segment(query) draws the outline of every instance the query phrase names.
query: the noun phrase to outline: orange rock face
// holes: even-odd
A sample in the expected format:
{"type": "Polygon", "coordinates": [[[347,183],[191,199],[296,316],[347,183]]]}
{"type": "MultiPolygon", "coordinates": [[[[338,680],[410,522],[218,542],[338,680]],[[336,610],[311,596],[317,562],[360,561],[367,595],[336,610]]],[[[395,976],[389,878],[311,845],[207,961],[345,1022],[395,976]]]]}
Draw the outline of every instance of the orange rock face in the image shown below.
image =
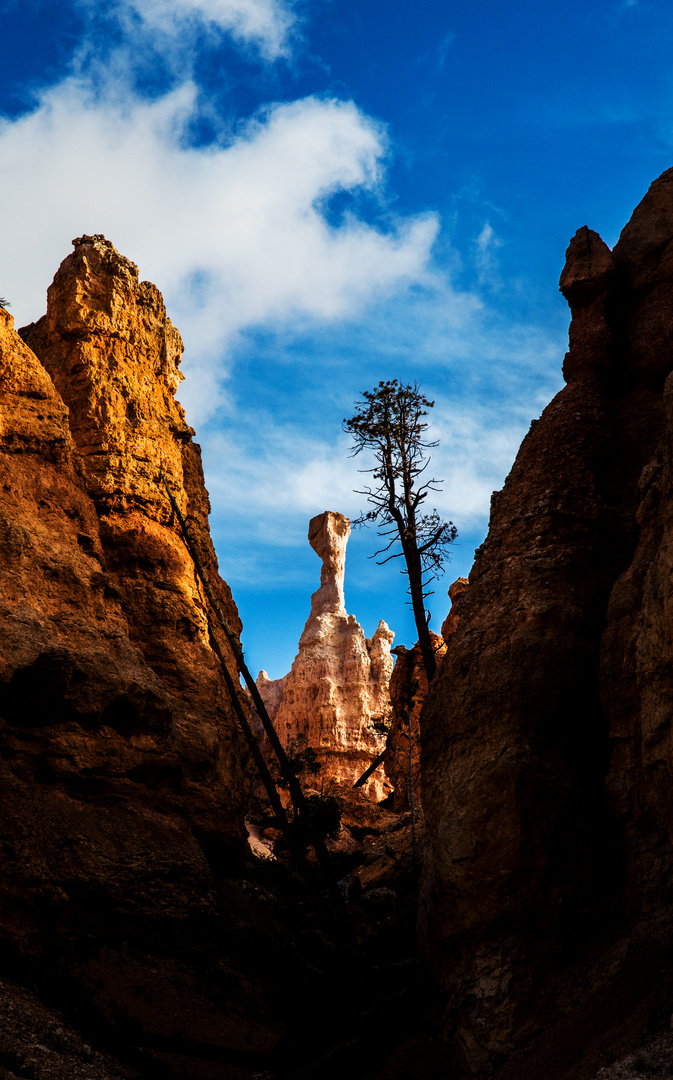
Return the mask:
{"type": "MultiPolygon", "coordinates": [[[[350,521],[342,515],[327,511],[311,520],[309,527],[309,542],[323,562],[320,587],[312,596],[310,615],[299,642],[299,651],[290,673],[280,680],[269,681],[265,672],[261,672],[257,684],[283,744],[309,746],[317,752],[321,770],[316,782],[327,790],[332,782],[350,787],[384,749],[385,735],[375,731],[372,721],[387,718],[389,713],[388,684],[393,666],[390,648],[394,635],[382,620],[371,640],[366,638],[355,617],[346,613],[343,590],[346,546],[350,531],[350,521]]],[[[384,799],[391,789],[381,766],[366,783],[365,791],[375,802],[384,799]]]]}
{"type": "Polygon", "coordinates": [[[630,1016],[641,1003],[632,973],[640,950],[670,948],[673,936],[669,897],[673,879],[673,743],[671,739],[673,568],[673,411],[673,169],[652,185],[611,252],[595,232],[581,228],[570,244],[560,285],[571,307],[570,347],[563,369],[568,383],[531,427],[502,491],[493,495],[489,535],[477,554],[455,633],[422,712],[425,831],[421,907],[422,938],[446,993],[448,1038],[455,1076],[491,1076],[513,1051],[529,1046],[530,1058],[519,1057],[506,1076],[576,1076],[588,1041],[621,1021],[614,1011],[619,994],[632,994],[630,1016]]]}
{"type": "MultiPolygon", "coordinates": [[[[181,344],[154,286],[138,282],[137,269],[101,237],[81,238],[62,265],[49,291],[48,315],[18,335],[8,312],[0,310],[0,763],[3,874],[0,886],[0,936],[4,946],[23,956],[72,949],[75,954],[103,900],[112,921],[131,911],[146,920],[181,919],[214,911],[213,867],[224,867],[242,849],[247,786],[244,754],[209,637],[205,613],[191,564],[158,481],[163,469],[191,526],[233,626],[239,625],[228,588],[219,578],[207,523],[208,505],[197,448],[175,400],[181,344]]],[[[89,957],[79,956],[78,978],[93,987],[89,957]]],[[[102,987],[105,962],[98,956],[96,972],[102,987]]]]}

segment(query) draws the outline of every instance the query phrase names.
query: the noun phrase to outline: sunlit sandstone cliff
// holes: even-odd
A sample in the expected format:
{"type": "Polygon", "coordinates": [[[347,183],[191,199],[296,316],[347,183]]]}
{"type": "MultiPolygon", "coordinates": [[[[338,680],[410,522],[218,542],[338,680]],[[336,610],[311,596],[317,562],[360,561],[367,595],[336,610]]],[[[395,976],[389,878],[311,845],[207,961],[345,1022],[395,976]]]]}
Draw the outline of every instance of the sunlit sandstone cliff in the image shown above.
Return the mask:
{"type": "MultiPolygon", "coordinates": [[[[262,670],[258,679],[258,686],[282,741],[288,747],[293,740],[316,750],[321,769],[317,783],[328,785],[332,781],[351,786],[380,754],[385,744],[385,736],[372,728],[372,721],[388,718],[389,710],[388,685],[393,666],[390,648],[394,635],[382,620],[371,640],[367,638],[354,616],[346,613],[344,598],[345,553],[350,530],[349,519],[340,514],[327,511],[310,520],[308,537],[310,544],[322,560],[320,588],[312,595],[311,612],[299,642],[299,650],[290,673],[279,680],[270,680],[262,670]]],[[[366,783],[365,791],[375,802],[383,799],[391,790],[382,765],[366,783]]]]}
{"type": "MultiPolygon", "coordinates": [[[[155,287],[138,281],[137,268],[100,236],[79,238],[50,287],[47,316],[17,335],[10,314],[0,309],[0,821],[4,866],[0,881],[0,949],[20,958],[47,956],[55,972],[61,963],[81,981],[104,1012],[131,993],[140,968],[127,952],[128,921],[144,920],[147,949],[155,928],[215,911],[214,879],[241,851],[248,782],[242,766],[246,759],[209,638],[203,603],[159,478],[163,470],[190,524],[232,625],[240,626],[229,590],[220,579],[207,525],[208,505],[198,452],[174,395],[182,346],[155,287]],[[105,952],[102,916],[118,935],[113,952],[105,952]]],[[[156,979],[163,1002],[154,1021],[160,1031],[171,993],[170,981],[156,979]]]]}
{"type": "Polygon", "coordinates": [[[653,184],[611,252],[596,233],[584,227],[571,240],[560,286],[573,311],[563,389],[531,427],[502,491],[493,495],[489,536],[477,554],[455,635],[422,714],[426,833],[421,895],[421,928],[424,945],[445,993],[447,1044],[457,1077],[494,1075],[509,1061],[502,1077],[591,1077],[589,1048],[596,1068],[630,1036],[634,1042],[652,1010],[670,1010],[666,969],[673,936],[670,900],[673,858],[673,457],[673,169],[653,184]]]}

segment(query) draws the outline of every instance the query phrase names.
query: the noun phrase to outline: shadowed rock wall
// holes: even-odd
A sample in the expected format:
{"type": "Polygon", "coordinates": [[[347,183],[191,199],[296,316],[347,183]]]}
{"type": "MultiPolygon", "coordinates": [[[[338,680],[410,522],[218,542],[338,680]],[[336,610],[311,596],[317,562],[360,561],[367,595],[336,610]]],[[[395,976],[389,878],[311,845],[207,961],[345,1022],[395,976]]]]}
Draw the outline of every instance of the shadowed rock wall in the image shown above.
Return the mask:
{"type": "MultiPolygon", "coordinates": [[[[493,494],[489,535],[477,554],[451,647],[429,694],[422,720],[426,833],[421,895],[421,934],[447,998],[446,1033],[457,1076],[491,1075],[515,1051],[551,1029],[563,1012],[583,1009],[608,975],[616,977],[638,941],[671,939],[668,897],[671,889],[673,643],[671,612],[673,488],[671,484],[673,329],[673,169],[654,183],[611,252],[596,233],[582,227],[570,243],[560,286],[571,307],[570,347],[563,367],[567,383],[527,434],[503,490],[493,494]]],[[[563,1075],[558,1052],[543,1075],[563,1075]]]]}

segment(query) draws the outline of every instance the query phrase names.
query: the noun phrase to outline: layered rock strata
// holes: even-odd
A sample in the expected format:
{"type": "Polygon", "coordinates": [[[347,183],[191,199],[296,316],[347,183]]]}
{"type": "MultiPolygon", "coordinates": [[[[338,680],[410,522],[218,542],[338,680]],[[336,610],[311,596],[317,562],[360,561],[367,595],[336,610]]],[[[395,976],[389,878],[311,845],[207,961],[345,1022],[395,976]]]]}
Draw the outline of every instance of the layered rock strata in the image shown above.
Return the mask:
{"type": "Polygon", "coordinates": [[[537,1065],[526,1073],[525,1056],[515,1058],[506,1076],[574,1076],[590,1035],[601,1036],[600,1024],[617,1023],[618,1001],[629,999],[631,1017],[645,991],[637,958],[673,942],[670,912],[673,818],[671,581],[673,577],[673,385],[673,169],[654,182],[611,252],[596,233],[582,227],[571,241],[560,286],[571,307],[570,347],[563,366],[567,385],[531,426],[502,491],[493,494],[489,535],[477,554],[449,651],[428,697],[422,720],[426,835],[421,897],[421,933],[447,998],[446,1030],[456,1076],[489,1076],[515,1052],[528,1045],[537,1065]],[[549,1034],[562,1013],[569,1013],[564,1037],[549,1034]]]}
{"type": "MultiPolygon", "coordinates": [[[[327,511],[311,520],[308,533],[309,543],[322,560],[320,588],[312,595],[310,614],[299,642],[299,650],[290,673],[279,680],[269,680],[265,671],[260,672],[257,684],[281,740],[286,747],[311,748],[316,751],[321,770],[315,784],[327,791],[332,783],[351,786],[383,751],[386,735],[373,726],[376,720],[386,720],[390,711],[388,685],[393,667],[390,649],[394,635],[381,620],[372,639],[367,639],[355,617],[346,613],[344,598],[345,553],[350,530],[349,519],[340,514],[327,511]]],[[[384,799],[391,789],[381,766],[366,783],[365,791],[375,802],[384,799]]]]}
{"type": "MultiPolygon", "coordinates": [[[[82,237],[61,266],[49,291],[47,316],[17,335],[10,314],[0,309],[0,819],[4,866],[0,882],[0,953],[21,961],[47,957],[52,970],[66,969],[106,1014],[132,1008],[142,962],[129,956],[132,937],[163,940],[176,922],[207,917],[215,912],[215,878],[237,862],[244,847],[243,819],[248,787],[244,752],[209,635],[205,610],[191,564],[159,480],[164,473],[190,525],[232,626],[240,627],[228,587],[220,579],[207,525],[208,504],[198,451],[174,394],[182,345],[154,285],[138,280],[137,268],[101,237],[82,237]]],[[[163,1003],[150,1023],[160,1032],[172,1005],[170,980],[161,984],[163,1003]]],[[[199,992],[186,975],[185,996],[199,992]]]]}

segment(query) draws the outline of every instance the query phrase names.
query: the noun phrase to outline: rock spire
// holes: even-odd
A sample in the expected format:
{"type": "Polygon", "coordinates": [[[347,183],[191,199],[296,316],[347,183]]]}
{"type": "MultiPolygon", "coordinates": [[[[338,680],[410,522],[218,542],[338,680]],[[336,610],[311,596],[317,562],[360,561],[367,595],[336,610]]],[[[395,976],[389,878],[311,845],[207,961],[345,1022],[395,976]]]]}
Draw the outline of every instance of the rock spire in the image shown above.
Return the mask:
{"type": "MultiPolygon", "coordinates": [[[[288,675],[278,680],[269,680],[264,670],[259,675],[258,686],[282,741],[287,747],[293,742],[312,747],[317,753],[322,769],[316,783],[327,788],[334,783],[350,787],[383,750],[386,737],[373,729],[373,721],[387,717],[389,712],[388,685],[393,667],[390,649],[394,635],[381,620],[372,639],[367,639],[355,617],[346,613],[343,588],[346,546],[350,532],[350,520],[337,512],[326,511],[311,520],[308,533],[309,543],[322,560],[321,585],[311,598],[311,611],[300,640],[298,654],[288,675]]],[[[381,767],[372,775],[365,789],[370,798],[379,801],[389,793],[390,786],[381,767]]]]}

